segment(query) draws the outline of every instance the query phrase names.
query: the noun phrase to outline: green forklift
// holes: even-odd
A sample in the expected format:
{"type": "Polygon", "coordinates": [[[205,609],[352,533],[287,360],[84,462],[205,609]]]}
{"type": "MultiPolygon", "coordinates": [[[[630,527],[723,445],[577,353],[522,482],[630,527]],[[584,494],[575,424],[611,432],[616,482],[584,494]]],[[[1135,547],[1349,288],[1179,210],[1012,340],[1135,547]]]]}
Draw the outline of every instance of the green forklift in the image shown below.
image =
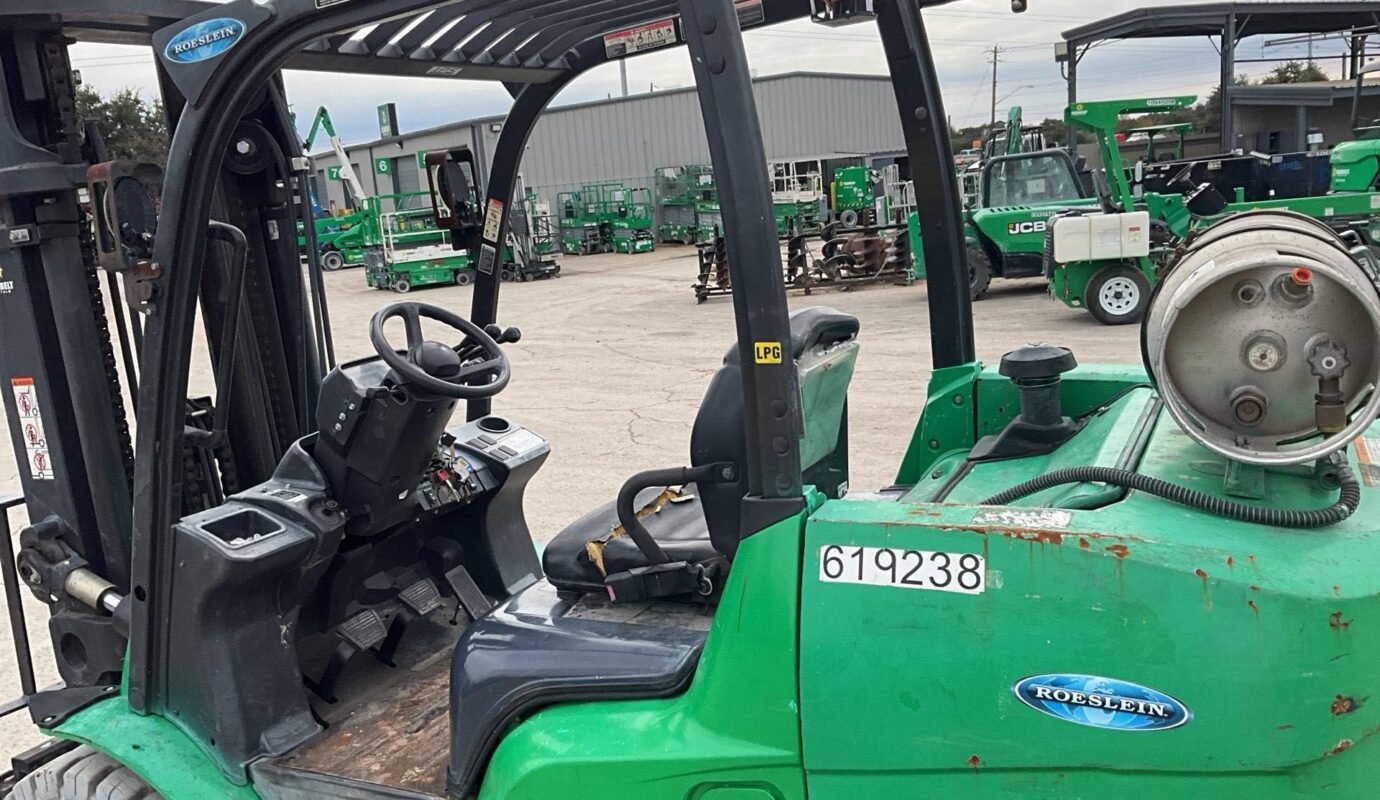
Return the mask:
{"type": "Polygon", "coordinates": [[[1370,799],[1379,780],[1380,561],[1373,515],[1380,429],[1380,295],[1334,232],[1305,219],[1246,214],[1206,232],[1170,275],[1144,324],[1144,365],[1091,366],[1060,346],[1012,344],[996,367],[977,361],[958,194],[936,68],[919,1],[763,3],[757,24],[875,22],[887,57],[925,236],[932,378],[893,484],[873,492],[849,485],[849,387],[865,337],[856,317],[823,307],[788,311],[757,108],[735,0],[667,0],[647,4],[424,0],[126,3],[93,16],[89,0],[44,0],[42,15],[16,2],[0,8],[0,80],[33,69],[26,93],[2,93],[0,218],[6,228],[0,312],[6,419],[20,462],[27,526],[0,556],[23,696],[3,710],[25,709],[49,742],[14,756],[3,790],[13,800],[399,799],[404,800],[836,800],[913,797],[1370,799]],[[544,109],[569,81],[642,45],[688,45],[728,236],[735,327],[692,429],[686,463],[630,475],[615,498],[574,498],[595,508],[538,549],[523,513],[524,490],[553,454],[549,441],[502,406],[502,391],[523,377],[505,351],[522,333],[500,325],[498,261],[526,143],[544,109]],[[471,311],[395,302],[366,322],[374,356],[336,364],[316,252],[301,253],[268,222],[306,218],[303,170],[277,73],[287,65],[358,73],[458,75],[504,82],[514,96],[478,207],[448,163],[436,163],[446,229],[478,262],[471,311]],[[150,41],[176,117],[161,211],[121,165],[83,163],[98,147],[71,147],[68,41],[150,41]],[[139,317],[136,426],[113,424],[124,408],[98,271],[139,317]],[[44,602],[61,683],[38,688],[19,593],[44,602]],[[187,397],[193,361],[216,379],[216,397],[187,397]],[[246,303],[247,277],[275,286],[246,303]],[[106,351],[112,358],[74,358],[77,343],[106,351]]]}

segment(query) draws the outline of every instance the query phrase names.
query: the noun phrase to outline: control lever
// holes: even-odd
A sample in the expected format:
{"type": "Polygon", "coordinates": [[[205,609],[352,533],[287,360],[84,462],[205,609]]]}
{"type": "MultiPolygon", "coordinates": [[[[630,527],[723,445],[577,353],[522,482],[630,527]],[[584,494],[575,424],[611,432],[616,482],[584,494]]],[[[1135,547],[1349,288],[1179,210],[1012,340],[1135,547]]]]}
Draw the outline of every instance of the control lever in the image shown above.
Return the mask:
{"type": "Polygon", "coordinates": [[[518,328],[514,327],[503,329],[499,326],[491,323],[484,328],[485,332],[499,344],[517,343],[521,340],[522,334],[518,328]]]}

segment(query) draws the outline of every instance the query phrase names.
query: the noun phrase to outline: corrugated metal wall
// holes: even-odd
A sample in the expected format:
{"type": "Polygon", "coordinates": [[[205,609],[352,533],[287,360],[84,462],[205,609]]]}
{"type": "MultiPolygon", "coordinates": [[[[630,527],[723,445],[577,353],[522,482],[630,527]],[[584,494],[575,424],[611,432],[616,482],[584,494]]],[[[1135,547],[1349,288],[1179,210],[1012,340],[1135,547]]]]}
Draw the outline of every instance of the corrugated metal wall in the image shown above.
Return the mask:
{"type": "MultiPolygon", "coordinates": [[[[525,185],[554,203],[557,194],[591,182],[622,181],[634,186],[650,186],[652,172],[659,166],[708,162],[707,145],[696,94],[691,90],[676,90],[549,110],[535,128],[521,169],[525,185]]],[[[768,160],[798,160],[893,152],[904,148],[894,96],[886,77],[796,73],[759,79],[754,85],[768,160]]],[[[373,159],[410,156],[415,167],[415,153],[483,141],[479,161],[485,169],[496,146],[501,118],[491,118],[404,136],[401,143],[379,143],[349,148],[352,157],[366,167],[361,179],[367,192],[389,192],[393,180],[373,174],[373,159]]],[[[345,201],[341,185],[330,186],[330,197],[339,205],[345,201]]],[[[322,172],[335,161],[333,155],[316,158],[316,167],[322,172]]]]}

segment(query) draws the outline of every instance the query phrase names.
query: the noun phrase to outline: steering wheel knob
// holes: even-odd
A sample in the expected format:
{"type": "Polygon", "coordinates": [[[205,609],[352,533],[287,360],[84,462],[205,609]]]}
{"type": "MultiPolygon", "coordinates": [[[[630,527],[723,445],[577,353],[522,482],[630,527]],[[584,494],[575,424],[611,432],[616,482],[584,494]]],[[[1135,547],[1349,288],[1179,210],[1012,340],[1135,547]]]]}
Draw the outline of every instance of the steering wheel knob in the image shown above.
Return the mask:
{"type": "Polygon", "coordinates": [[[462,366],[462,362],[458,354],[451,348],[441,343],[426,341],[419,347],[410,352],[409,356],[414,363],[429,375],[443,379],[451,378],[458,373],[462,366]]]}

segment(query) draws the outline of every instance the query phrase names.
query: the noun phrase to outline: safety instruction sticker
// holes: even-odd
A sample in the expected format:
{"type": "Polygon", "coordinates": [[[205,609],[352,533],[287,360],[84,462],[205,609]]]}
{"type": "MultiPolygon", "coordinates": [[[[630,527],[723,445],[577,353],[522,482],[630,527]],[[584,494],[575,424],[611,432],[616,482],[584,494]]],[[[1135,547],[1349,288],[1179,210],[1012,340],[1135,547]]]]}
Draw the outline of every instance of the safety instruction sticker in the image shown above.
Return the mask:
{"type": "Polygon", "coordinates": [[[496,199],[489,199],[482,236],[485,241],[497,243],[499,241],[504,207],[504,203],[496,199]]]}
{"type": "Polygon", "coordinates": [[[1362,437],[1356,441],[1355,445],[1360,467],[1360,476],[1364,485],[1371,488],[1380,484],[1380,438],[1370,437],[1362,437]]]}
{"type": "Polygon", "coordinates": [[[493,274],[496,258],[496,249],[488,244],[482,244],[480,250],[480,255],[477,267],[479,271],[485,274],[493,274]]]}
{"type": "Polygon", "coordinates": [[[783,350],[781,342],[771,342],[763,341],[754,343],[754,359],[756,364],[783,364],[783,350]]]}
{"type": "Polygon", "coordinates": [[[679,41],[674,18],[669,18],[641,26],[604,35],[605,52],[608,58],[616,58],[675,44],[679,41]]]}
{"type": "Polygon", "coordinates": [[[34,380],[28,377],[11,378],[12,390],[15,398],[19,424],[31,477],[35,480],[54,480],[53,466],[44,428],[40,404],[34,380]]]}
{"type": "Polygon", "coordinates": [[[741,29],[765,22],[765,17],[762,0],[736,0],[735,7],[741,29]]]}

